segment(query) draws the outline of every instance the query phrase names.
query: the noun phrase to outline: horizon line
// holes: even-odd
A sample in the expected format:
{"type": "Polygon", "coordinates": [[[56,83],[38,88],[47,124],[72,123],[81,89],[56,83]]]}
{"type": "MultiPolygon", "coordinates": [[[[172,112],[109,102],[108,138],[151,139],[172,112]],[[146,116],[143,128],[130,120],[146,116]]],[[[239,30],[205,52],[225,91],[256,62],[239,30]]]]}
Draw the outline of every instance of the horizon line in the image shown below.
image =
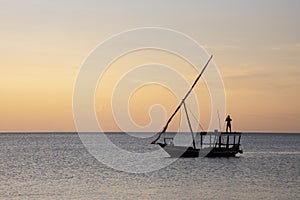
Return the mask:
{"type": "MultiPolygon", "coordinates": [[[[33,133],[40,134],[38,133],[45,134],[50,134],[50,133],[54,134],[79,133],[100,133],[102,132],[92,131],[79,132],[75,131],[0,131],[0,134],[35,134],[33,133]]],[[[277,132],[271,131],[235,131],[232,133],[237,132],[239,132],[247,134],[300,134],[300,131],[296,132],[297,131],[287,131],[281,132],[275,131],[277,132]]],[[[153,132],[140,132],[130,131],[126,132],[118,131],[106,131],[102,133],[142,133],[140,134],[147,133],[155,133],[153,132]]],[[[170,131],[166,133],[178,133],[180,132],[170,131]]],[[[204,131],[198,131],[194,133],[199,133],[204,131]]],[[[183,131],[179,133],[185,133],[183,131]]]]}

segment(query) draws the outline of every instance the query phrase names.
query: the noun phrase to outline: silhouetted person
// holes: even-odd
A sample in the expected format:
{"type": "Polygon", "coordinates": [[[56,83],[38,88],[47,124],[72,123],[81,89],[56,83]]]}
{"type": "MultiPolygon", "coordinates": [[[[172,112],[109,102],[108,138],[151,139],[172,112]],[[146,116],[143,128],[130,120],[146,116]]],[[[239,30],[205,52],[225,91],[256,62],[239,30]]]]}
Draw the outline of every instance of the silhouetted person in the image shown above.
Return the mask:
{"type": "Polygon", "coordinates": [[[226,132],[228,132],[228,128],[229,129],[231,133],[231,124],[232,118],[231,120],[230,115],[228,115],[225,121],[227,122],[226,127],[226,132]]]}

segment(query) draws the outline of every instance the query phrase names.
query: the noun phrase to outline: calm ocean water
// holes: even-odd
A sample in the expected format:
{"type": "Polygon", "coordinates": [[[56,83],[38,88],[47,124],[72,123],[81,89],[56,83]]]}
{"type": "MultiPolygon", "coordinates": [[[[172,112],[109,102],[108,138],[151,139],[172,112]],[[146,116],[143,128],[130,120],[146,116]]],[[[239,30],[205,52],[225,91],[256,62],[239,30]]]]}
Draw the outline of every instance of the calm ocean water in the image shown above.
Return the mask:
{"type": "MultiPolygon", "coordinates": [[[[0,134],[0,200],[13,199],[76,199],[80,200],[99,199],[222,199],[261,199],[280,200],[289,199],[293,200],[300,199],[300,134],[244,134],[242,140],[244,154],[237,158],[191,158],[179,159],[163,169],[148,173],[137,174],[118,171],[110,168],[98,161],[90,155],[76,133],[53,134],[47,133],[23,134],[0,134]]],[[[110,134],[109,138],[123,148],[137,152],[151,148],[147,139],[140,140],[121,134],[110,134]]]]}

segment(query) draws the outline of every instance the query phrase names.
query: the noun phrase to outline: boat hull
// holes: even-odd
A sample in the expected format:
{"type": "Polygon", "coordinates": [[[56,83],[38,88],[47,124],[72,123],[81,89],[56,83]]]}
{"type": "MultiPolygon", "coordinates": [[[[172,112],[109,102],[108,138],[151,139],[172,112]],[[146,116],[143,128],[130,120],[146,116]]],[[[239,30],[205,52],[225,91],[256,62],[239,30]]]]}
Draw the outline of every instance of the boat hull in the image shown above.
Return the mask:
{"type": "Polygon", "coordinates": [[[239,146],[237,145],[230,148],[220,148],[216,147],[212,148],[195,149],[192,147],[179,146],[171,145],[167,145],[162,143],[158,143],[161,147],[166,152],[171,156],[169,157],[177,157],[175,158],[183,157],[187,158],[192,157],[234,157],[239,153],[243,153],[239,150],[239,146]]]}
{"type": "Polygon", "coordinates": [[[217,148],[212,148],[210,152],[208,153],[206,157],[235,157],[238,153],[242,153],[242,151],[240,150],[238,145],[234,146],[230,148],[221,148],[215,147],[217,148]]]}

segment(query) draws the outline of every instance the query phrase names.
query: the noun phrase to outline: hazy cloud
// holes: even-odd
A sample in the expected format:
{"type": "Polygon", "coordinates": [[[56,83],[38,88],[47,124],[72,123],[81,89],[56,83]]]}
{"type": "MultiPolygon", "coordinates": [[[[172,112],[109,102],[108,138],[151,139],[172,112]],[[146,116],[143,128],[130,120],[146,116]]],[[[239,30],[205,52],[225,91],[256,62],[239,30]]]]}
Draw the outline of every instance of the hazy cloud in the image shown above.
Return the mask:
{"type": "Polygon", "coordinates": [[[240,48],[236,45],[228,44],[224,44],[222,45],[203,45],[204,48],[207,49],[215,51],[221,51],[236,50],[240,48]]]}
{"type": "Polygon", "coordinates": [[[287,44],[279,45],[265,48],[267,49],[265,50],[278,51],[300,51],[300,43],[296,43],[294,44],[287,44]]]}

